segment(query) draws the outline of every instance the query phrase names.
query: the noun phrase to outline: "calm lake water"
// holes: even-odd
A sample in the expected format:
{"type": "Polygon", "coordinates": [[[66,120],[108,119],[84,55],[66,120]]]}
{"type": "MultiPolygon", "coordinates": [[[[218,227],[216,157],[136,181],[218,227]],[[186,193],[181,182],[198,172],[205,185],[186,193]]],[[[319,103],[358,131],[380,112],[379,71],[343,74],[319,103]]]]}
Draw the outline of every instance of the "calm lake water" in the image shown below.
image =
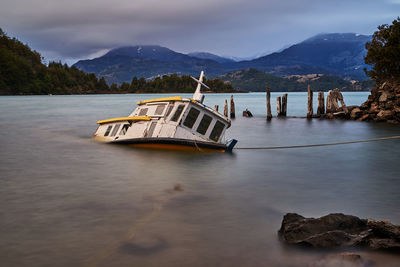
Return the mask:
{"type": "MultiPolygon", "coordinates": [[[[83,96],[22,96],[0,97],[0,266],[303,266],[314,263],[334,251],[303,250],[285,246],[278,240],[277,234],[283,215],[288,212],[296,212],[308,217],[319,217],[336,211],[365,218],[386,219],[400,225],[400,140],[395,140],[324,147],[277,150],[237,150],[232,154],[222,153],[212,154],[136,149],[97,143],[90,138],[96,128],[96,120],[128,115],[136,106],[136,101],[156,97],[160,95],[87,95],[83,96]],[[178,184],[182,187],[182,191],[172,189],[178,184]]],[[[239,139],[238,147],[261,146],[277,146],[324,143],[400,135],[400,126],[348,121],[308,121],[302,118],[274,119],[268,124],[265,120],[265,93],[235,94],[237,116],[225,137],[239,139]],[[240,112],[246,108],[253,112],[255,118],[242,118],[240,112]]],[[[398,266],[400,259],[398,255],[357,250],[364,259],[372,261],[378,266],[398,266]]],[[[288,93],[288,115],[301,117],[306,115],[306,93],[288,93]]],[[[368,93],[343,93],[347,105],[360,104],[367,99],[368,93]]],[[[229,99],[230,95],[212,94],[206,96],[206,104],[213,107],[217,103],[223,111],[224,99],[229,99]]],[[[282,93],[272,93],[272,100],[282,93]]],[[[276,108],[273,104],[272,110],[276,115],[276,108]]]]}

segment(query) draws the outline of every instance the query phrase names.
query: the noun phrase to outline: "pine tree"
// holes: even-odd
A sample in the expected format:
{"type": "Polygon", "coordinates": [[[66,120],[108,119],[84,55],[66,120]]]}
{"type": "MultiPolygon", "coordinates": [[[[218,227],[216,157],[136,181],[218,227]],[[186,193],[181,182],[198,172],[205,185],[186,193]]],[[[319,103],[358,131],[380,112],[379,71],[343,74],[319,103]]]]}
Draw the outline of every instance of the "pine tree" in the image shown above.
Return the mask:
{"type": "Polygon", "coordinates": [[[378,26],[378,30],[373,34],[372,41],[366,43],[367,54],[364,59],[366,64],[373,65],[372,70],[364,70],[378,85],[386,81],[394,81],[400,83],[400,19],[399,17],[393,21],[391,25],[383,24],[385,25],[378,26]]]}

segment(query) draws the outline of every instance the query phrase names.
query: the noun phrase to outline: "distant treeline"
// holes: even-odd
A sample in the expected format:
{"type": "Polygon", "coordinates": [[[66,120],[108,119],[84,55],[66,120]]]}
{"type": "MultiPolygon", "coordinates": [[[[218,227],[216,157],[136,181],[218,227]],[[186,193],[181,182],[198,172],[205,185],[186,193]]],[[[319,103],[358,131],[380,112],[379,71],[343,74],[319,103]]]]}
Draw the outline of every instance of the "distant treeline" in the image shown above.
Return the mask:
{"type": "MultiPolygon", "coordinates": [[[[187,75],[180,76],[173,74],[169,76],[165,75],[160,78],[159,76],[153,80],[147,81],[143,78],[138,79],[137,77],[133,77],[131,84],[124,83],[120,86],[126,90],[129,88],[130,92],[135,93],[171,93],[175,92],[190,93],[194,92],[194,88],[196,88],[197,84],[191,77],[187,75]]],[[[213,79],[204,79],[204,83],[211,89],[202,88],[203,91],[216,92],[238,92],[233,89],[232,85],[217,78],[213,79]]]]}
{"type": "MultiPolygon", "coordinates": [[[[50,62],[47,67],[44,63],[43,65],[41,56],[38,52],[30,50],[29,46],[22,43],[15,38],[10,38],[0,28],[0,95],[7,95],[46,94],[88,94],[111,93],[179,93],[193,92],[197,84],[188,76],[176,76],[178,75],[164,76],[147,82],[143,77],[139,79],[134,77],[131,83],[124,83],[120,85],[112,84],[110,87],[103,78],[98,79],[95,75],[86,73],[74,67],[69,67],[68,65],[55,62],[50,62]]],[[[212,92],[233,92],[235,91],[230,84],[218,79],[211,79],[204,82],[210,87],[212,92]]]]}

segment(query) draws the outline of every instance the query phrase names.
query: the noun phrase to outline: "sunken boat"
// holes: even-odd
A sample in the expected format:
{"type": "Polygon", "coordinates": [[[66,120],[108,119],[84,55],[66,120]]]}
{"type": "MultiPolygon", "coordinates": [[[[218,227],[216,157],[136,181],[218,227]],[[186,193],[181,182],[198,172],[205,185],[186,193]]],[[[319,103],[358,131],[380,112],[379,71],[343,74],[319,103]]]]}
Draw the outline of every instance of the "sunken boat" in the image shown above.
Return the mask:
{"type": "Polygon", "coordinates": [[[202,70],[199,79],[192,77],[197,83],[197,87],[192,98],[186,98],[179,96],[151,99],[137,102],[137,106],[133,112],[128,116],[102,120],[98,121],[99,126],[94,134],[94,139],[104,142],[143,148],[206,151],[231,152],[238,140],[232,139],[224,142],[225,132],[231,125],[231,120],[227,117],[215,110],[203,104],[204,96],[201,92],[201,87],[210,88],[203,83],[204,72],[202,70]]]}

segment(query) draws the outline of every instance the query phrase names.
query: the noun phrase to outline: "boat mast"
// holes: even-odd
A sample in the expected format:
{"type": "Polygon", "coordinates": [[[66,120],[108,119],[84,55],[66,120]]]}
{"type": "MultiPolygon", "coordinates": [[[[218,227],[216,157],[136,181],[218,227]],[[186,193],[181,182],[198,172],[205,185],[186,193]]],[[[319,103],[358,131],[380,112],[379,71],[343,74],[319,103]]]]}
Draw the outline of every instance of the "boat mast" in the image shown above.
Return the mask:
{"type": "Polygon", "coordinates": [[[211,89],[208,86],[203,83],[204,71],[201,71],[201,73],[199,79],[199,80],[191,76],[191,78],[195,80],[198,84],[197,83],[197,87],[193,96],[193,99],[201,103],[202,103],[204,99],[204,95],[200,92],[201,88],[201,86],[203,86],[209,89],[211,89]]]}

